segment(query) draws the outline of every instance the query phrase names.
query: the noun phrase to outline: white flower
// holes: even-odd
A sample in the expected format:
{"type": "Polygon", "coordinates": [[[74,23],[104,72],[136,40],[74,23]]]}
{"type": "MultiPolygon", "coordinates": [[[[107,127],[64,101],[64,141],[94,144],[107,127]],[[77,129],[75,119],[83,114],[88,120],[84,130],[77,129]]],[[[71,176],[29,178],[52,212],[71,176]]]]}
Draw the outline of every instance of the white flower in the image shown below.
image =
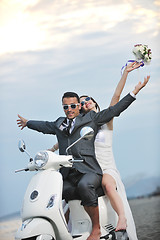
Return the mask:
{"type": "Polygon", "coordinates": [[[138,44],[134,46],[133,51],[132,51],[135,56],[137,61],[141,61],[140,60],[144,62],[145,63],[150,63],[150,60],[151,62],[152,56],[151,50],[150,48],[149,50],[147,45],[138,44]]]}

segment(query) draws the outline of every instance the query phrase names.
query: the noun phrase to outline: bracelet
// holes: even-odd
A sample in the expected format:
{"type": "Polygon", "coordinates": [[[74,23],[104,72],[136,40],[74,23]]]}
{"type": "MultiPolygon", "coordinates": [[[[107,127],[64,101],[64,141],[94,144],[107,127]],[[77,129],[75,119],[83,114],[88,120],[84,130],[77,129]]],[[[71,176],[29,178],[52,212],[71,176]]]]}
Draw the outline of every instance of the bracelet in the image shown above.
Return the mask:
{"type": "Polygon", "coordinates": [[[55,146],[55,144],[52,149],[55,151],[56,151],[55,146]]]}

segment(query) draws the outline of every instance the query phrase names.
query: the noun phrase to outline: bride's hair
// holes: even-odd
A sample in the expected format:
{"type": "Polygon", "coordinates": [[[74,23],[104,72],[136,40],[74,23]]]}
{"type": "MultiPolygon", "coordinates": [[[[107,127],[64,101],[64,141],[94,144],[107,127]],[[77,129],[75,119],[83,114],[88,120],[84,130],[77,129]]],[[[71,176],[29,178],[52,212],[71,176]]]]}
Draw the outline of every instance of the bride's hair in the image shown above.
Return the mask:
{"type": "MultiPolygon", "coordinates": [[[[84,98],[88,97],[92,98],[91,99],[95,104],[96,109],[99,113],[100,112],[100,108],[98,104],[93,97],[91,97],[87,95],[82,95],[81,97],[80,95],[80,100],[82,97],[86,97],[84,98]]],[[[83,106],[81,109],[81,113],[85,112],[83,110],[83,106]]]]}

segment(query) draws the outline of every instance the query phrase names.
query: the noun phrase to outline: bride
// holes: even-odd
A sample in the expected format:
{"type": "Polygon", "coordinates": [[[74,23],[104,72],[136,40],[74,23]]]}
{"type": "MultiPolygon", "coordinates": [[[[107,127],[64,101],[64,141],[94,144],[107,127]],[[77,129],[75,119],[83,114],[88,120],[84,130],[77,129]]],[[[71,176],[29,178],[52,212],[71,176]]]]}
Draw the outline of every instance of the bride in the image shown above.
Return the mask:
{"type": "MultiPolygon", "coordinates": [[[[97,134],[95,141],[95,151],[97,160],[103,172],[102,185],[105,193],[108,197],[113,208],[118,216],[118,222],[116,227],[116,231],[122,230],[126,230],[128,234],[130,240],[137,240],[136,230],[132,214],[127,198],[124,186],[121,179],[119,172],[117,169],[113,155],[112,148],[113,121],[113,119],[101,127],[97,134]]],[[[110,105],[111,106],[115,105],[119,100],[121,94],[126,82],[127,77],[129,72],[140,67],[141,63],[133,62],[126,67],[120,80],[118,84],[111,100],[110,105]]],[[[93,98],[83,94],[80,98],[82,113],[86,113],[90,111],[100,111],[99,105],[97,103],[93,98]]],[[[50,150],[54,152],[59,148],[57,142],[50,150]]],[[[144,87],[149,80],[149,76],[144,82],[144,87]]]]}

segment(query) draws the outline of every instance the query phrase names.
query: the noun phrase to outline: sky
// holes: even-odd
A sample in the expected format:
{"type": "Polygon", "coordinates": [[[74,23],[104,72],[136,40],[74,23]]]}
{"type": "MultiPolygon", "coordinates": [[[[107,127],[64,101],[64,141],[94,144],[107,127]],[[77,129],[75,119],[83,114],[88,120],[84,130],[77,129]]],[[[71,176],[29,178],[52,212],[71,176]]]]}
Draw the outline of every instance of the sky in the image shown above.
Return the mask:
{"type": "Polygon", "coordinates": [[[152,59],[151,63],[129,74],[122,96],[133,90],[135,85],[147,75],[151,76],[149,83],[137,96],[137,100],[119,117],[114,119],[113,149],[117,166],[121,174],[122,179],[160,175],[159,153],[160,127],[159,119],[160,115],[159,103],[160,99],[160,51],[159,47],[160,35],[160,1],[142,0],[57,0],[0,0],[0,101],[1,113],[0,124],[1,128],[0,143],[1,156],[0,161],[0,190],[1,194],[0,203],[0,217],[20,210],[26,188],[33,174],[28,172],[15,174],[15,169],[26,168],[29,158],[18,150],[18,141],[23,138],[26,143],[27,150],[34,157],[39,150],[50,148],[56,141],[55,135],[44,135],[26,128],[22,131],[16,126],[17,113],[28,119],[53,121],[64,114],[61,104],[61,97],[65,91],[76,91],[79,95],[86,94],[95,98],[102,109],[108,107],[115,88],[121,77],[121,69],[129,59],[135,59],[132,52],[133,46],[140,43],[147,44],[152,51],[152,59]]]}

